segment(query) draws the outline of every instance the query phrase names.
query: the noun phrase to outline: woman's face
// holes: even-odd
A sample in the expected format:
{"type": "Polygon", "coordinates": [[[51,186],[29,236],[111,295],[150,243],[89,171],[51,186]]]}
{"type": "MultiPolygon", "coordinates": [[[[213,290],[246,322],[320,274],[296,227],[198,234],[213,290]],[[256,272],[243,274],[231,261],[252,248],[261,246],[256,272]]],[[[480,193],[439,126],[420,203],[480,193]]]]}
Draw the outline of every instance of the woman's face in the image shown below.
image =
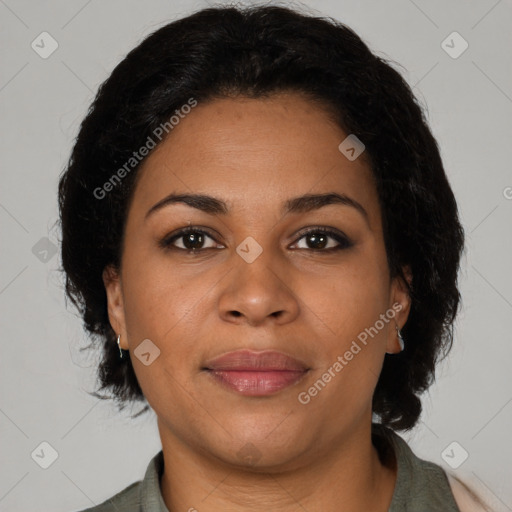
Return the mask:
{"type": "Polygon", "coordinates": [[[402,327],[409,311],[409,300],[402,283],[389,277],[377,192],[364,153],[354,160],[337,148],[347,136],[317,105],[292,92],[265,99],[223,99],[195,106],[143,163],[128,215],[120,276],[105,272],[111,325],[121,336],[121,347],[130,350],[133,366],[145,397],[157,415],[163,443],[176,443],[225,462],[265,468],[306,464],[326,454],[358,432],[368,432],[371,420],[371,400],[386,352],[399,352],[394,320],[402,327]],[[212,196],[208,201],[161,203],[169,194],[212,196]],[[297,200],[310,195],[342,197],[342,201],[297,200]],[[218,356],[245,349],[224,361],[212,362],[218,356]],[[177,233],[184,228],[193,228],[189,234],[177,233]]]}

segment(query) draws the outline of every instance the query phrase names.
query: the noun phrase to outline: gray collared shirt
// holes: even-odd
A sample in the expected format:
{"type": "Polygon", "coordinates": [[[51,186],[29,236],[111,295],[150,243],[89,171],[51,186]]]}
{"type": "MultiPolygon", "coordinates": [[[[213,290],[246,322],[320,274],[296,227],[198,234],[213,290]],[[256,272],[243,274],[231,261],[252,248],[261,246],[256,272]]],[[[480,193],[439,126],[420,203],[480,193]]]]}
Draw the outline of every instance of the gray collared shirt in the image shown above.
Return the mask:
{"type": "MultiPolygon", "coordinates": [[[[397,461],[397,479],[389,512],[461,512],[457,506],[445,472],[440,466],[416,457],[405,441],[393,431],[387,429],[387,439],[391,442],[397,461]]],[[[160,488],[160,480],[163,470],[163,452],[161,451],[153,457],[148,466],[143,481],[133,483],[123,490],[101,504],[80,512],[169,512],[163,500],[160,488]]]]}
{"type": "Polygon", "coordinates": [[[169,512],[163,500],[160,487],[160,480],[163,469],[163,451],[159,451],[151,460],[146,470],[143,480],[138,482],[134,482],[123,490],[97,506],[81,511],[82,512],[169,512]]]}

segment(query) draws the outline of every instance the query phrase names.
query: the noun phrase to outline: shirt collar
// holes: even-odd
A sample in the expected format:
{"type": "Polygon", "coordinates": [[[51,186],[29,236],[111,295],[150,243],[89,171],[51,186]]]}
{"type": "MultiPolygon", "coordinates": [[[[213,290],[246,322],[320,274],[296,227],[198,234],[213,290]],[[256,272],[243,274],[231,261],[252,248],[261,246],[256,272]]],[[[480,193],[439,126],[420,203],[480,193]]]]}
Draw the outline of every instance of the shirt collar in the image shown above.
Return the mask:
{"type": "Polygon", "coordinates": [[[140,490],[140,494],[141,512],[169,512],[163,499],[160,486],[160,479],[163,472],[163,465],[164,461],[163,456],[163,452],[162,450],[154,456],[148,465],[140,490]]]}

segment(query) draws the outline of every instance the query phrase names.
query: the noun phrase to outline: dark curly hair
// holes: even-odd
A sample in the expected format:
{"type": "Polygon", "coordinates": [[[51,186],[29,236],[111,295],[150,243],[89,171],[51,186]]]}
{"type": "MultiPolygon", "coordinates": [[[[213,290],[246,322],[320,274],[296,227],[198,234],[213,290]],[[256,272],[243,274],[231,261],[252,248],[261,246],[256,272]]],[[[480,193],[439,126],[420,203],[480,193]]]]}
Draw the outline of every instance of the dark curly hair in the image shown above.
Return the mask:
{"type": "MultiPolygon", "coordinates": [[[[193,96],[198,102],[241,95],[252,98],[262,98],[278,92],[298,92],[326,106],[340,128],[363,141],[378,191],[390,277],[405,278],[402,268],[409,265],[414,279],[408,286],[411,299],[410,315],[402,331],[407,345],[399,355],[386,356],[373,398],[373,410],[382,424],[398,430],[412,429],[421,414],[420,394],[433,383],[436,363],[449,352],[453,339],[453,325],[461,299],[457,283],[460,258],[464,247],[464,231],[459,221],[457,205],[442,164],[438,146],[428,126],[422,107],[401,75],[384,58],[376,56],[352,30],[336,20],[277,6],[238,7],[229,5],[204,9],[160,28],[129,53],[100,87],[81,126],[68,164],[59,181],[59,204],[62,235],[62,265],[66,278],[66,293],[78,310],[93,341],[89,346],[104,345],[98,373],[101,385],[93,395],[102,398],[113,398],[122,410],[127,402],[145,401],[127,352],[120,360],[115,334],[109,322],[102,272],[108,264],[120,268],[125,223],[136,180],[138,165],[101,200],[95,193],[171,115],[193,96]]],[[[136,416],[150,408],[147,404],[136,416]]]]}

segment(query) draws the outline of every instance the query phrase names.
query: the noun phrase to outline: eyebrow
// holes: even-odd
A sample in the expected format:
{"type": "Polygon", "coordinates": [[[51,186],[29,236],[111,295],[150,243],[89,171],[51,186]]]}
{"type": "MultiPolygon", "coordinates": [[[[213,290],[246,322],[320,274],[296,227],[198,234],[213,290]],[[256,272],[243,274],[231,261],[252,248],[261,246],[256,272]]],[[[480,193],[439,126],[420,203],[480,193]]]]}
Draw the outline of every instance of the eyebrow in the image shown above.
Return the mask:
{"type": "MultiPolygon", "coordinates": [[[[282,211],[283,214],[292,213],[304,213],[319,209],[325,206],[333,204],[337,204],[351,207],[357,210],[364,218],[369,226],[369,216],[366,210],[359,202],[345,194],[341,194],[334,192],[319,194],[307,194],[289,199],[283,204],[282,211]]],[[[178,203],[182,203],[212,215],[228,215],[229,209],[225,201],[208,195],[200,194],[181,194],[171,193],[151,207],[146,214],[145,219],[164,207],[178,203]]]]}

